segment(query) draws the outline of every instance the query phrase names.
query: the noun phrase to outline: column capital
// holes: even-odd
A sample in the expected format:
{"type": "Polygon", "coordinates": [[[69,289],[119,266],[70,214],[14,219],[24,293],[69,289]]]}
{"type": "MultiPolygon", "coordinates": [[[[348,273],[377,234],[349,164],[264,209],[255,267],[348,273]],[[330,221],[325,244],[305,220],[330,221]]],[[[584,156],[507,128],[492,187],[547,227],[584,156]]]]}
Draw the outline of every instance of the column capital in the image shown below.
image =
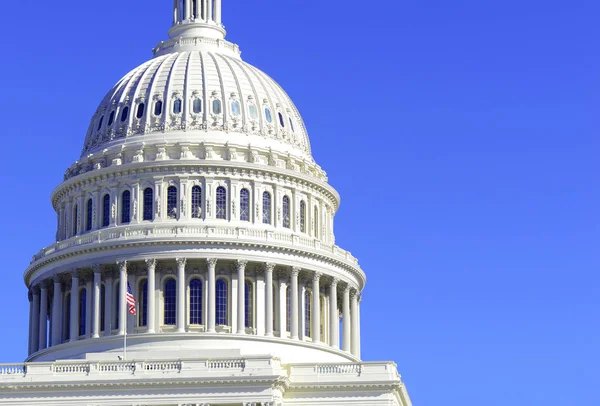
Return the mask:
{"type": "Polygon", "coordinates": [[[350,284],[346,284],[343,289],[344,291],[344,293],[349,293],[351,292],[351,288],[350,284]]]}
{"type": "Polygon", "coordinates": [[[186,268],[185,267],[187,262],[187,258],[176,258],[176,263],[177,261],[178,267],[186,268]]]}
{"type": "Polygon", "coordinates": [[[100,273],[102,269],[102,268],[101,264],[94,264],[92,267],[94,273],[97,274],[95,273],[100,273]]]}
{"type": "Polygon", "coordinates": [[[206,260],[209,267],[213,267],[214,268],[216,266],[217,260],[216,258],[207,258],[206,260]]]}
{"type": "Polygon", "coordinates": [[[246,260],[238,260],[236,261],[238,269],[245,269],[245,268],[248,263],[248,261],[246,260]]]}
{"type": "Polygon", "coordinates": [[[117,261],[116,263],[119,269],[119,271],[126,271],[127,269],[127,261],[125,260],[121,261],[117,261]]]}
{"type": "Polygon", "coordinates": [[[300,272],[301,268],[299,267],[292,267],[291,270],[291,275],[294,276],[298,276],[300,272]]]}
{"type": "Polygon", "coordinates": [[[151,259],[146,259],[145,262],[146,265],[149,270],[155,270],[157,265],[157,259],[153,258],[151,259]]]}
{"type": "Polygon", "coordinates": [[[332,278],[331,283],[331,288],[337,288],[338,284],[341,281],[337,278],[332,278]]]}
{"type": "Polygon", "coordinates": [[[74,269],[69,272],[71,276],[72,279],[78,279],[79,277],[79,271],[76,269],[74,269]]]}
{"type": "Polygon", "coordinates": [[[52,279],[55,284],[58,283],[62,283],[62,278],[59,274],[52,276],[52,279]]]}
{"type": "Polygon", "coordinates": [[[359,297],[359,293],[357,289],[353,288],[350,288],[350,295],[352,299],[357,298],[359,297]]]}
{"type": "Polygon", "coordinates": [[[323,274],[320,272],[314,272],[313,277],[313,281],[319,281],[323,274]]]}
{"type": "Polygon", "coordinates": [[[265,271],[270,272],[268,271],[272,272],[276,266],[276,264],[274,263],[270,263],[268,262],[264,264],[264,267],[265,271]]]}

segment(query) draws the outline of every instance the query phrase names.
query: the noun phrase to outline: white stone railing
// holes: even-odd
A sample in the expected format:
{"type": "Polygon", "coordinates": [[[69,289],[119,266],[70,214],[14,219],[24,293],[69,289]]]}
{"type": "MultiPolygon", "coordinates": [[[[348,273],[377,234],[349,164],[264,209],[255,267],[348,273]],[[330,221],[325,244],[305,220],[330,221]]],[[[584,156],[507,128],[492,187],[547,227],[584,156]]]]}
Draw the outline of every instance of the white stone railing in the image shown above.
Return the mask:
{"type": "Polygon", "coordinates": [[[58,374],[63,373],[90,373],[90,363],[70,363],[66,364],[60,363],[56,363],[51,365],[51,372],[58,374]]]}
{"type": "Polygon", "coordinates": [[[307,249],[329,254],[358,268],[358,260],[348,252],[335,245],[327,244],[307,236],[271,230],[262,230],[250,228],[222,225],[195,225],[141,224],[93,231],[86,234],[55,243],[41,250],[33,256],[31,264],[58,252],[75,247],[83,247],[90,244],[122,240],[142,240],[159,239],[167,237],[184,239],[188,237],[198,240],[205,238],[210,241],[221,238],[239,241],[258,242],[272,242],[291,246],[296,248],[307,249]]]}
{"type": "Polygon", "coordinates": [[[26,365],[24,364],[0,364],[0,375],[25,375],[26,373],[26,365]]]}
{"type": "Polygon", "coordinates": [[[388,380],[402,382],[395,366],[394,362],[363,362],[359,363],[342,363],[312,364],[292,364],[289,368],[290,380],[292,384],[297,383],[304,383],[314,381],[316,375],[318,382],[346,382],[349,380],[357,380],[362,382],[388,380]]]}
{"type": "Polygon", "coordinates": [[[235,360],[208,360],[208,369],[245,369],[245,360],[241,359],[235,360]]]}
{"type": "Polygon", "coordinates": [[[316,365],[316,372],[319,374],[349,374],[360,375],[362,370],[362,364],[328,364],[324,365],[316,365]]]}
{"type": "Polygon", "coordinates": [[[144,369],[147,371],[181,371],[182,365],[181,361],[155,361],[153,362],[144,362],[144,369]]]}

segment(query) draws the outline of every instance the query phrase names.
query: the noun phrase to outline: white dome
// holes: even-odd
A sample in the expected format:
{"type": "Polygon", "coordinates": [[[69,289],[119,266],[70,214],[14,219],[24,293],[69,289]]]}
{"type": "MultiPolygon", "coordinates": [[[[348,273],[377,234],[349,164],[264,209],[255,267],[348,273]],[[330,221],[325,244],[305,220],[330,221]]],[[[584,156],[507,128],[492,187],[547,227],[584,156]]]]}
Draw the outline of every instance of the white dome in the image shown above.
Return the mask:
{"type": "Polygon", "coordinates": [[[123,77],[105,96],[93,117],[83,146],[82,157],[113,147],[141,145],[211,142],[221,144],[232,143],[266,148],[312,161],[308,137],[301,117],[290,98],[276,82],[263,72],[241,60],[237,46],[223,40],[213,40],[205,38],[186,38],[181,36],[170,41],[161,43],[155,50],[156,57],[136,68],[123,77]]]}

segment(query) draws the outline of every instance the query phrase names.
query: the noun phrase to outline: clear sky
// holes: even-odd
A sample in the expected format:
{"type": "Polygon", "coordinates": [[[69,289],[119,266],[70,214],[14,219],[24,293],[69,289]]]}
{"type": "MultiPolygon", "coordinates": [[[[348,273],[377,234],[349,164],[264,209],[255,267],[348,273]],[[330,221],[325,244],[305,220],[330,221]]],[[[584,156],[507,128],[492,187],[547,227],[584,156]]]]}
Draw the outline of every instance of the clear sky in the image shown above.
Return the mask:
{"type": "MultiPolygon", "coordinates": [[[[458,405],[467,406],[521,405],[600,406],[600,304],[600,194],[598,142],[600,4],[596,1],[383,0],[379,1],[223,0],[228,39],[241,45],[244,59],[270,74],[287,90],[305,119],[315,157],[343,198],[336,220],[337,244],[355,254],[369,277],[362,304],[362,340],[364,360],[395,360],[416,406],[458,405]]],[[[88,122],[106,91],[125,73],[151,57],[151,48],[165,37],[170,24],[171,0],[106,0],[99,2],[71,0],[3,1],[0,25],[3,40],[0,66],[1,98],[2,245],[3,266],[0,362],[16,362],[26,358],[28,318],[27,293],[21,277],[33,253],[54,241],[56,219],[48,197],[68,166],[79,157],[88,122]]]]}

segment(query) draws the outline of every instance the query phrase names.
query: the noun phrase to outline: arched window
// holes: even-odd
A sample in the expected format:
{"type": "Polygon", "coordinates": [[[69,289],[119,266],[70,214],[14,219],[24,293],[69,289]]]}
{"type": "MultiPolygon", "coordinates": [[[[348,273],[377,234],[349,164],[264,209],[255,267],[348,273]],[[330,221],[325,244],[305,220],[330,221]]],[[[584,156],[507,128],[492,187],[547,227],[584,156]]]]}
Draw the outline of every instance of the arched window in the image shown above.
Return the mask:
{"type": "Polygon", "coordinates": [[[176,114],[181,114],[182,110],[182,103],[181,99],[175,99],[174,103],[173,104],[173,113],[176,114]]]}
{"type": "Polygon", "coordinates": [[[290,228],[290,201],[288,196],[284,196],[283,199],[283,227],[288,228],[290,228]]]}
{"type": "Polygon", "coordinates": [[[286,331],[290,332],[291,330],[291,321],[290,323],[291,317],[291,291],[289,285],[286,290],[286,331]]]}
{"type": "Polygon", "coordinates": [[[63,318],[64,322],[63,329],[63,337],[67,340],[71,339],[70,338],[70,320],[71,316],[70,311],[71,305],[70,307],[71,297],[70,292],[65,293],[64,304],[64,314],[63,318]]]}
{"type": "Polygon", "coordinates": [[[90,197],[87,202],[86,213],[86,231],[90,231],[92,229],[93,211],[93,201],[90,197]]]}
{"type": "Polygon", "coordinates": [[[154,105],[154,115],[156,116],[160,116],[162,113],[163,102],[161,100],[157,100],[154,105]]]}
{"type": "Polygon", "coordinates": [[[312,296],[311,292],[307,291],[305,291],[304,299],[305,301],[304,306],[305,304],[305,318],[304,322],[305,326],[305,336],[310,337],[311,337],[311,300],[312,296]]]}
{"type": "Polygon", "coordinates": [[[227,193],[225,187],[219,186],[216,191],[216,219],[226,219],[227,209],[227,193]]]}
{"type": "Polygon", "coordinates": [[[106,299],[105,286],[106,285],[102,284],[100,290],[100,331],[104,331],[105,330],[104,325],[105,327],[105,301],[106,299]]]}
{"type": "Polygon", "coordinates": [[[138,326],[143,327],[147,326],[148,312],[148,282],[146,278],[139,283],[138,288],[138,306],[139,310],[138,315],[138,326]]]}
{"type": "Polygon", "coordinates": [[[189,315],[190,319],[189,323],[193,325],[202,325],[203,323],[202,305],[203,301],[203,285],[200,279],[195,278],[190,281],[189,291],[190,296],[189,303],[189,315]]]}
{"type": "Polygon", "coordinates": [[[282,113],[280,111],[278,114],[279,118],[279,120],[281,127],[285,127],[285,125],[282,113]]]}
{"type": "Polygon", "coordinates": [[[176,325],[176,304],[177,300],[176,283],[175,279],[170,278],[166,282],[164,288],[164,325],[176,325]]]}
{"type": "Polygon", "coordinates": [[[291,118],[290,116],[289,121],[289,122],[292,133],[296,132],[295,131],[292,119],[291,118]]]}
{"type": "Polygon", "coordinates": [[[202,210],[202,191],[200,186],[193,186],[192,189],[192,218],[201,218],[202,210]]]}
{"type": "Polygon", "coordinates": [[[167,216],[172,219],[178,218],[177,217],[177,188],[174,186],[170,186],[167,191],[167,216]]]}
{"type": "Polygon", "coordinates": [[[103,114],[100,118],[100,120],[98,122],[97,130],[98,132],[101,128],[103,123],[104,116],[103,114]]]}
{"type": "Polygon", "coordinates": [[[253,287],[252,282],[246,281],[244,286],[245,292],[245,327],[249,328],[253,326],[253,305],[254,301],[253,294],[253,287]]]}
{"type": "Polygon", "coordinates": [[[131,218],[131,191],[127,190],[123,192],[122,197],[122,205],[121,222],[122,224],[126,224],[130,222],[131,218]]]}
{"type": "Polygon", "coordinates": [[[227,282],[223,279],[218,279],[216,283],[216,325],[227,325],[227,317],[228,295],[227,282]]]}
{"type": "Polygon", "coordinates": [[[318,210],[316,206],[314,208],[314,235],[316,238],[320,238],[319,225],[319,223],[318,210]]]}
{"type": "Polygon", "coordinates": [[[250,221],[250,212],[249,193],[248,189],[243,188],[240,192],[240,220],[243,221],[250,221]]]}
{"type": "Polygon", "coordinates": [[[86,307],[87,297],[87,290],[83,288],[80,292],[79,315],[79,335],[82,336],[86,334],[86,315],[87,317],[86,311],[87,305],[86,307]]]}
{"type": "Polygon", "coordinates": [[[302,233],[306,233],[306,205],[304,201],[300,201],[300,230],[302,233]]]}
{"type": "Polygon", "coordinates": [[[127,120],[129,111],[129,107],[127,106],[125,106],[122,111],[121,118],[121,122],[125,122],[127,120]]]}
{"type": "Polygon", "coordinates": [[[263,208],[262,212],[263,216],[263,223],[266,224],[271,224],[271,195],[270,193],[265,191],[263,194],[263,208]]]}
{"type": "Polygon", "coordinates": [[[153,193],[153,189],[149,187],[145,189],[143,194],[144,198],[143,207],[143,220],[153,220],[153,201],[154,197],[153,193]]]}
{"type": "Polygon", "coordinates": [[[235,100],[231,101],[231,110],[232,116],[236,117],[240,115],[241,113],[241,109],[239,101],[235,100]]]}
{"type": "Polygon", "coordinates": [[[78,233],[78,220],[79,216],[78,205],[76,205],[74,206],[73,215],[73,221],[72,219],[73,225],[73,235],[77,235],[78,233]]]}
{"type": "Polygon", "coordinates": [[[140,119],[143,117],[145,109],[145,105],[144,103],[140,103],[138,106],[136,116],[139,120],[140,119]]]}
{"type": "Polygon", "coordinates": [[[272,116],[271,111],[267,106],[265,109],[265,117],[268,123],[272,123],[272,116]]]}
{"type": "Polygon", "coordinates": [[[115,117],[115,112],[114,110],[112,111],[111,112],[109,116],[108,126],[111,126],[113,124],[115,117]]]}
{"type": "Polygon", "coordinates": [[[106,227],[109,226],[110,222],[110,210],[111,212],[110,205],[110,196],[109,194],[105,194],[103,198],[103,210],[102,223],[102,227],[106,227]]]}
{"type": "Polygon", "coordinates": [[[221,101],[218,99],[214,99],[212,102],[212,106],[213,114],[217,114],[215,115],[221,114],[222,110],[221,105],[221,101]]]}
{"type": "Polygon", "coordinates": [[[252,103],[251,102],[248,106],[250,118],[255,120],[258,119],[258,111],[256,105],[252,103]]]}
{"type": "Polygon", "coordinates": [[[202,112],[202,101],[200,98],[196,97],[193,101],[193,112],[194,114],[198,114],[202,112]]]}

